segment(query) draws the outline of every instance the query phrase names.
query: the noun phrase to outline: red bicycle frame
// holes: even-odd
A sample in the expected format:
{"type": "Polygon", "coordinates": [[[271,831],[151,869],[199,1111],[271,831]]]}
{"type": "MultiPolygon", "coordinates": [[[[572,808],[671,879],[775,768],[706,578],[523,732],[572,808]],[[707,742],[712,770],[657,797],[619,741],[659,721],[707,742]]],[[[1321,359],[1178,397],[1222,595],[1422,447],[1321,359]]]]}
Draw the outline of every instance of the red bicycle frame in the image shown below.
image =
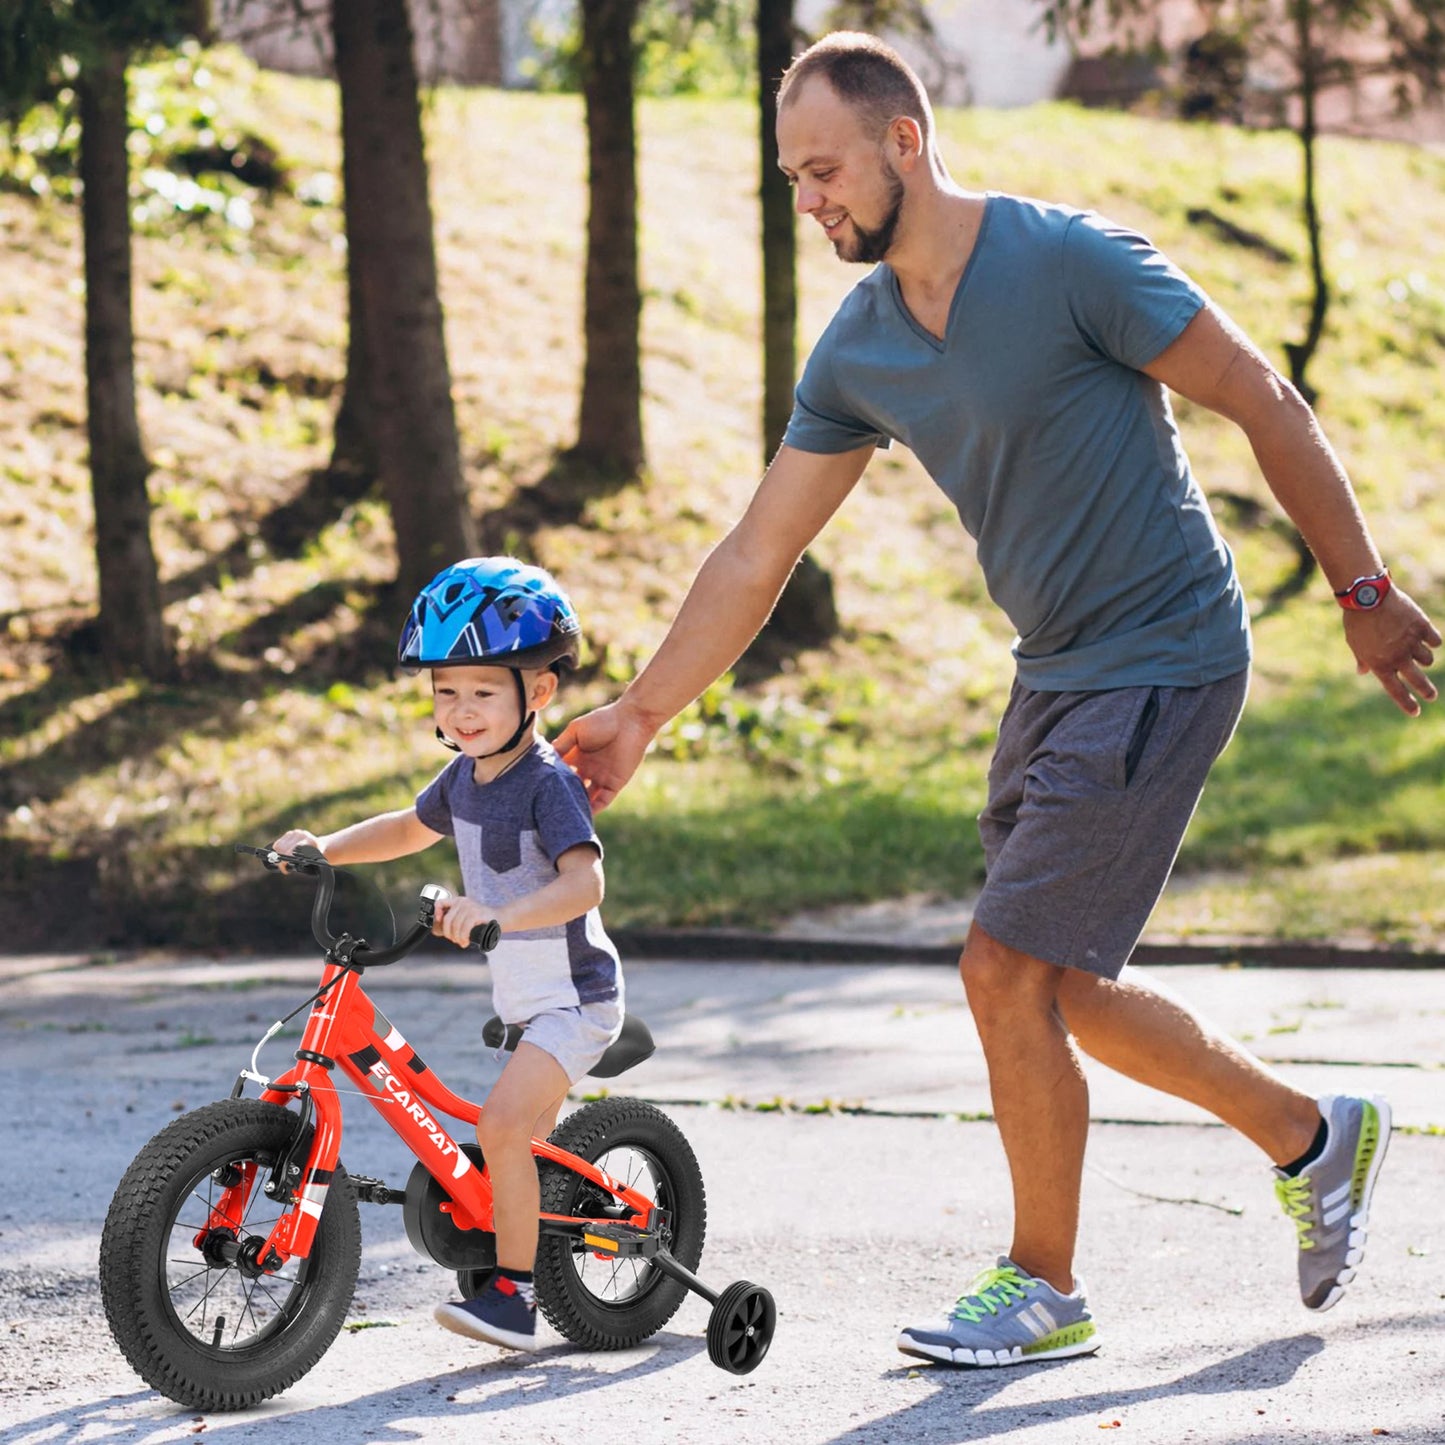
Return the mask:
{"type": "MultiPolygon", "coordinates": [[[[297,1096],[309,1101],[314,1132],[304,1161],[298,1158],[282,1214],[258,1255],[262,1268],[273,1272],[291,1258],[305,1258],[310,1252],[342,1146],[342,1102],[331,1073],[338,1068],[374,1106],[450,1198],[450,1216],[457,1228],[493,1231],[493,1192],[488,1169],[477,1169],[440,1120],[443,1115],[475,1126],[484,1106],[463,1099],[444,1085],[364,992],[357,969],[329,959],[293,1067],[263,1087],[262,1101],[284,1105],[297,1096]]],[[[632,1211],[626,1218],[605,1220],[645,1228],[656,1203],[584,1160],[541,1139],[532,1140],[533,1156],[565,1167],[599,1187],[632,1211]]],[[[200,1237],[243,1217],[245,1202],[256,1182],[254,1169],[223,1190],[200,1237]]],[[[580,1232],[587,1222],[582,1217],[541,1214],[543,1225],[580,1232]]]]}

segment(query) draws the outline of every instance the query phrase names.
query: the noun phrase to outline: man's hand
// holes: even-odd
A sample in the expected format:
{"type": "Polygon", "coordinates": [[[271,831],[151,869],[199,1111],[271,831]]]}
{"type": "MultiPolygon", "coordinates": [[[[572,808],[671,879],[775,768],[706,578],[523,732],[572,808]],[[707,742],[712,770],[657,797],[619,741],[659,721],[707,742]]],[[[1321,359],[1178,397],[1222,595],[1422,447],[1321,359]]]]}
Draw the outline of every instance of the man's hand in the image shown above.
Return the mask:
{"type": "Polygon", "coordinates": [[[1419,715],[1422,703],[1436,700],[1439,691],[1423,670],[1434,663],[1434,649],[1442,644],[1441,634],[1415,602],[1397,587],[1393,587],[1378,608],[1365,612],[1348,610],[1344,615],[1345,633],[1361,674],[1373,673],[1398,707],[1409,716],[1419,715]]]}
{"type": "Polygon", "coordinates": [[[594,812],[599,812],[611,803],[637,770],[657,731],[651,724],[638,718],[620,700],[574,719],[555,740],[554,745],[560,756],[578,775],[585,787],[594,812]]]}

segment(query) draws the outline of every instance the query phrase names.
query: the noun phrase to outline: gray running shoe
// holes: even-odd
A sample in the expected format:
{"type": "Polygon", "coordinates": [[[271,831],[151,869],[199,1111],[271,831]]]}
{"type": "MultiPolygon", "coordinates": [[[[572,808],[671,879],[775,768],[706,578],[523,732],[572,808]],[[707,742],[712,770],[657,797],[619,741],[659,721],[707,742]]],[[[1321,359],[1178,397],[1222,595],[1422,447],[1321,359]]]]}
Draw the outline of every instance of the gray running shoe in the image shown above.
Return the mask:
{"type": "Polygon", "coordinates": [[[996,1268],[982,1272],[944,1320],[903,1329],[896,1344],[906,1355],[962,1366],[1001,1366],[1093,1353],[1099,1346],[1097,1331],[1085,1299],[1083,1282],[1076,1279],[1074,1294],[1062,1295],[1045,1281],[1025,1274],[1006,1257],[1000,1257],[996,1268]]]}
{"type": "Polygon", "coordinates": [[[1298,1272],[1302,1300],[1309,1309],[1324,1310],[1335,1304],[1352,1278],[1363,1255],[1371,1195],[1390,1140],[1391,1112],[1388,1103],[1382,1097],[1327,1096],[1319,1100],[1320,1112],[1329,1125],[1324,1153],[1294,1178],[1276,1169],[1275,1195],[1298,1232],[1298,1272]]]}

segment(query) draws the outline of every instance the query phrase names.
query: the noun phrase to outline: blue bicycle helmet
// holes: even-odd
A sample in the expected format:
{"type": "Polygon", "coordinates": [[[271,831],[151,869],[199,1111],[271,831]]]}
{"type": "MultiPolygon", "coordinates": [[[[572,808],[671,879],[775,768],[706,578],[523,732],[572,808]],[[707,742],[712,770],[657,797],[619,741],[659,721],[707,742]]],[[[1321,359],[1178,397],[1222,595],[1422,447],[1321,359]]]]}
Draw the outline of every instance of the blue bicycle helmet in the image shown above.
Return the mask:
{"type": "Polygon", "coordinates": [[[459,664],[496,665],[522,670],[577,665],[580,625],[570,600],[550,574],[541,568],[505,556],[466,559],[442,570],[416,597],[398,643],[399,665],[410,670],[459,664]]]}
{"type": "MultiPolygon", "coordinates": [[[[412,605],[398,643],[398,663],[407,671],[461,665],[503,666],[514,672],[522,720],[510,739],[488,757],[511,750],[529,729],[536,715],[528,711],[522,671],[549,668],[556,672],[577,665],[581,625],[568,597],[547,571],[508,556],[465,559],[444,569],[423,588],[412,605]]],[[[438,728],[437,735],[446,746],[459,750],[438,728]]]]}

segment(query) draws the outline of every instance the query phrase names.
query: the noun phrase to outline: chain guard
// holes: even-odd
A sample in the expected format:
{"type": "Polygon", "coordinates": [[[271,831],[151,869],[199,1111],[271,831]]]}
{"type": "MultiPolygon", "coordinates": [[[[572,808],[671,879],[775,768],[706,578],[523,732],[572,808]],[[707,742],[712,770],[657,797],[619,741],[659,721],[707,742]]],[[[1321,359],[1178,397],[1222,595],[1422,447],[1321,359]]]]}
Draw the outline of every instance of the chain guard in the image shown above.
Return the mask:
{"type": "MultiPolygon", "coordinates": [[[[442,1211],[442,1205],[450,1202],[450,1195],[419,1161],[414,1167],[406,1184],[403,1217],[408,1240],[418,1253],[449,1270],[491,1270],[496,1264],[495,1235],[488,1231],[458,1228],[450,1213],[442,1211]]],[[[473,1142],[458,1146],[479,1172],[484,1167],[481,1148],[473,1142]]]]}

